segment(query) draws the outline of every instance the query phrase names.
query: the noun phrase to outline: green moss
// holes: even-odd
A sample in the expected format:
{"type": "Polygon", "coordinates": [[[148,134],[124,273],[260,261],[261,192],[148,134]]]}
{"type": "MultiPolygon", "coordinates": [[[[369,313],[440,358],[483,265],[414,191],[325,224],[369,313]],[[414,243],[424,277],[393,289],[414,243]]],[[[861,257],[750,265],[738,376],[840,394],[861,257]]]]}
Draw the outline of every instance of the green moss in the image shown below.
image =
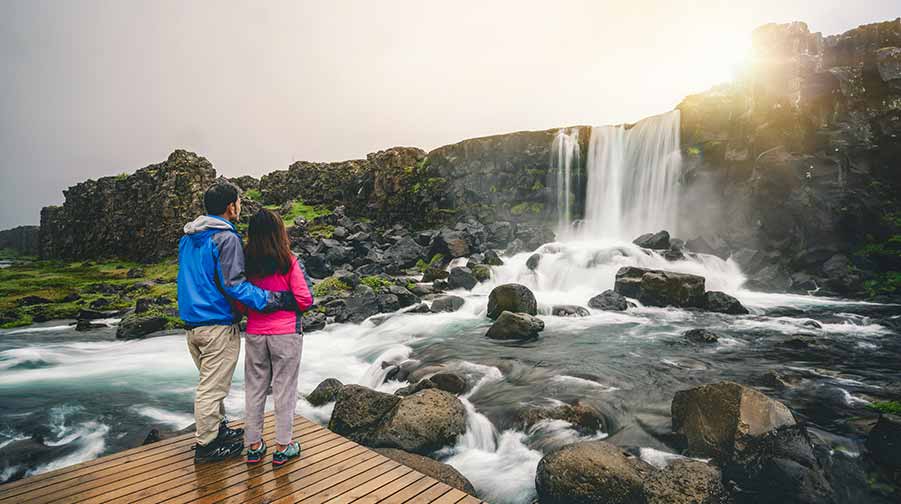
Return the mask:
{"type": "Polygon", "coordinates": [[[486,281],[490,279],[491,273],[489,266],[478,264],[480,265],[476,265],[472,268],[472,272],[476,279],[481,282],[486,281]]]}
{"type": "Polygon", "coordinates": [[[123,181],[128,178],[128,174],[124,172],[121,173],[115,176],[115,179],[118,181],[123,181]]]}
{"type": "Polygon", "coordinates": [[[527,211],[528,207],[528,203],[524,202],[515,205],[510,208],[511,215],[518,216],[523,214],[527,211]]]}
{"type": "MultiPolygon", "coordinates": [[[[299,217],[303,217],[308,223],[317,217],[332,214],[331,210],[321,205],[314,206],[306,204],[300,199],[293,201],[291,209],[285,214],[281,216],[285,222],[285,226],[289,228],[294,226],[294,221],[299,217]]],[[[268,205],[263,207],[276,212],[281,211],[281,206],[277,205],[268,205]]]]}
{"type": "Polygon", "coordinates": [[[334,226],[325,224],[318,225],[312,225],[307,228],[308,233],[313,237],[322,238],[332,238],[334,230],[334,226]]]}
{"type": "Polygon", "coordinates": [[[700,148],[695,146],[692,146],[687,149],[688,154],[692,156],[697,156],[701,154],[701,150],[700,148]]]}
{"type": "Polygon", "coordinates": [[[543,189],[545,187],[543,183],[539,181],[535,181],[531,188],[532,191],[539,191],[543,189]]]}
{"type": "Polygon", "coordinates": [[[262,195],[260,189],[251,189],[243,192],[243,197],[249,199],[256,201],[262,201],[262,195]]]}
{"type": "Polygon", "coordinates": [[[380,276],[374,275],[372,276],[366,276],[361,279],[361,283],[370,287],[375,291],[381,290],[381,288],[386,287],[393,285],[393,282],[390,280],[380,276]]]}
{"type": "Polygon", "coordinates": [[[336,295],[341,293],[350,291],[350,287],[341,280],[335,277],[329,277],[314,285],[313,290],[314,297],[322,297],[330,295],[336,295]]]}
{"type": "Polygon", "coordinates": [[[414,282],[408,282],[405,287],[406,287],[406,289],[412,292],[412,290],[416,287],[416,283],[414,282]]]}
{"type": "Polygon", "coordinates": [[[6,329],[18,327],[25,326],[32,324],[33,320],[31,316],[27,314],[23,313],[17,313],[17,319],[6,323],[0,324],[0,329],[6,329]]]}
{"type": "Polygon", "coordinates": [[[901,401],[878,401],[870,404],[867,406],[882,413],[901,415],[901,401]]]}

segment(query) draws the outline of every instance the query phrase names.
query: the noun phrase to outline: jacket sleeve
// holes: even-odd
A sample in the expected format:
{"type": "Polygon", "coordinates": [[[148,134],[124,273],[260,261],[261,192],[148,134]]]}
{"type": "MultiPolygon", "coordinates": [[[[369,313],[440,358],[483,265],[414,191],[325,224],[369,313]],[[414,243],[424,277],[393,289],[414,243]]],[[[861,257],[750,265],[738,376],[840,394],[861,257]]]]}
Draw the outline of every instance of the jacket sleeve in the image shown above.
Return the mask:
{"type": "Polygon", "coordinates": [[[252,310],[263,311],[277,302],[273,293],[259,288],[247,281],[244,271],[244,254],[240,239],[236,234],[229,232],[223,232],[215,235],[214,240],[218,249],[218,282],[225,294],[233,300],[241,303],[252,310]]]}
{"type": "Polygon", "coordinates": [[[313,297],[311,289],[311,283],[305,271],[303,264],[297,259],[293,264],[290,273],[290,280],[289,278],[290,287],[297,304],[297,311],[302,312],[307,310],[313,305],[313,297]]]}

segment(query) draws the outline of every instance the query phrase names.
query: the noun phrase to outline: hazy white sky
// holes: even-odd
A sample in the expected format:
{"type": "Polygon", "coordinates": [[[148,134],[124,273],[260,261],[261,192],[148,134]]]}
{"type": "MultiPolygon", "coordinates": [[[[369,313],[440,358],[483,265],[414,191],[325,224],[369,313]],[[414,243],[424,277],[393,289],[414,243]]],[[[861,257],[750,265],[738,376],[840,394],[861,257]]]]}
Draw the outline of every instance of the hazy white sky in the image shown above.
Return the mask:
{"type": "Polygon", "coordinates": [[[41,206],[61,203],[63,189],[83,179],[128,172],[164,160],[174,148],[186,148],[209,158],[222,175],[261,174],[286,167],[294,160],[343,160],[399,144],[430,149],[467,138],[505,132],[573,125],[629,122],[673,108],[684,96],[725,80],[750,45],[750,31],[761,23],[800,20],[826,35],[901,15],[898,1],[758,0],[754,2],[672,1],[370,1],[287,2],[163,1],[0,1],[0,218],[0,228],[38,222],[41,206]]]}

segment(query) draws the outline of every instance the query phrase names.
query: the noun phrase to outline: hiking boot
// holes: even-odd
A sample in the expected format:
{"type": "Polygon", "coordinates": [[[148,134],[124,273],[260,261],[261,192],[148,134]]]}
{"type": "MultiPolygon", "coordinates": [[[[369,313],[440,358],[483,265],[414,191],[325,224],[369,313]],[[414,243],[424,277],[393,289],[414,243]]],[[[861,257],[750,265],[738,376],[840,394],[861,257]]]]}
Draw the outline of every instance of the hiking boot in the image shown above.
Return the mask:
{"type": "Polygon", "coordinates": [[[241,440],[243,440],[244,433],[244,429],[240,428],[232,429],[228,427],[227,419],[223,419],[219,426],[219,430],[217,438],[225,440],[227,442],[231,442],[241,440]]]}
{"type": "Polygon", "coordinates": [[[267,451],[267,446],[264,441],[261,440],[261,444],[259,448],[255,449],[248,447],[246,461],[249,464],[255,464],[260,462],[267,451]]]}
{"type": "Polygon", "coordinates": [[[195,445],[195,463],[203,463],[220,461],[226,459],[239,456],[242,454],[244,446],[242,441],[235,441],[227,442],[218,438],[206,446],[200,445],[195,445]]]}
{"type": "Polygon", "coordinates": [[[299,443],[295,441],[291,443],[283,450],[277,450],[274,452],[272,462],[273,466],[281,466],[291,459],[299,456],[301,451],[299,443]]]}

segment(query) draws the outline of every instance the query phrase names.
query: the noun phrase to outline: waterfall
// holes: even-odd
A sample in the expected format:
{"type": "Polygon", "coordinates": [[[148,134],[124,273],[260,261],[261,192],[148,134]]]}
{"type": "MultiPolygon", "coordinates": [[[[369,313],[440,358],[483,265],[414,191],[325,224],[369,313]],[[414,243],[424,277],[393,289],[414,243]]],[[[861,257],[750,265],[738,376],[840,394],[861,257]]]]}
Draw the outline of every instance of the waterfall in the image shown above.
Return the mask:
{"type": "Polygon", "coordinates": [[[681,170],[680,135],[680,111],[675,111],[644,119],[633,125],[603,126],[592,127],[587,160],[588,179],[583,232],[589,238],[613,238],[631,240],[642,234],[666,229],[672,234],[678,234],[677,216],[681,170]]]}
{"type": "Polygon", "coordinates": [[[562,231],[568,229],[573,220],[573,210],[576,199],[580,192],[578,171],[580,164],[579,133],[578,127],[568,131],[563,129],[559,130],[553,141],[551,148],[551,173],[554,178],[556,212],[558,223],[558,229],[562,231]]]}

